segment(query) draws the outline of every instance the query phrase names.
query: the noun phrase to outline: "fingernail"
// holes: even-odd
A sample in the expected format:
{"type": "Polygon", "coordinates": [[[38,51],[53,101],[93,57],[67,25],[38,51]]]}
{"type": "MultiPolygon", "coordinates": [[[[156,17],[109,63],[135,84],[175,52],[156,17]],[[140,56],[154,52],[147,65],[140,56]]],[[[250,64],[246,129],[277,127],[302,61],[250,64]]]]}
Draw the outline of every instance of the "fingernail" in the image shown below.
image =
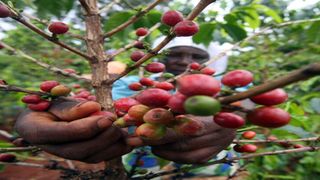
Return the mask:
{"type": "Polygon", "coordinates": [[[112,122],[107,119],[109,118],[102,117],[104,118],[100,118],[97,123],[98,127],[102,129],[104,129],[110,126],[111,126],[112,122]]]}

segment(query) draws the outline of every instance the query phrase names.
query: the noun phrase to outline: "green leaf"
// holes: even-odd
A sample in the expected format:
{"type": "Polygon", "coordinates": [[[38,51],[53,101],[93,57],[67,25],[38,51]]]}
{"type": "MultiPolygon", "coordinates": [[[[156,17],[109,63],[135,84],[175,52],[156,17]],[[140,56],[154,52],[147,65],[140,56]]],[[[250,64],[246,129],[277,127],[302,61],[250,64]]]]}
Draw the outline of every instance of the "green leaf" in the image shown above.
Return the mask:
{"type": "Polygon", "coordinates": [[[234,41],[239,41],[247,37],[247,34],[245,30],[241,27],[237,25],[233,24],[232,24],[226,23],[228,24],[221,24],[222,27],[234,41]]]}
{"type": "Polygon", "coordinates": [[[283,21],[282,19],[277,12],[270,8],[266,6],[259,4],[252,4],[252,8],[253,7],[261,11],[268,16],[272,17],[273,18],[275,22],[279,23],[283,21]]]}
{"type": "Polygon", "coordinates": [[[211,43],[213,39],[213,35],[216,25],[215,23],[204,23],[200,25],[200,29],[198,33],[193,36],[193,41],[198,44],[201,43],[202,43],[207,46],[211,43]]]}
{"type": "Polygon", "coordinates": [[[257,11],[253,8],[244,8],[240,9],[237,13],[239,16],[243,18],[245,22],[247,22],[250,27],[254,29],[259,27],[261,24],[261,20],[259,19],[259,15],[257,11]]]}
{"type": "Polygon", "coordinates": [[[105,27],[106,32],[107,31],[111,31],[110,30],[115,28],[127,21],[130,17],[134,15],[134,13],[132,12],[126,11],[128,12],[121,12],[112,14],[107,21],[107,22],[104,27],[105,27]]]}
{"type": "Polygon", "coordinates": [[[311,99],[310,103],[312,108],[318,113],[320,113],[320,98],[314,98],[312,99],[311,99]]]}
{"type": "Polygon", "coordinates": [[[320,28],[320,21],[316,22],[314,22],[307,31],[307,35],[308,39],[309,40],[316,43],[320,43],[320,36],[319,32],[320,28]]]}

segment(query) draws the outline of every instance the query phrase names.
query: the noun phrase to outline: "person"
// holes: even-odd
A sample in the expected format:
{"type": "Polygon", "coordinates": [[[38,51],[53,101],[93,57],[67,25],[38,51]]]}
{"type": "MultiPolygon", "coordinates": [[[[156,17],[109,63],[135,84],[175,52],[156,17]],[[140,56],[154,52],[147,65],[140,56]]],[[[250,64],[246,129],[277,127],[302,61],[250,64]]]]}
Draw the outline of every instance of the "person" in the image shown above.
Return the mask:
{"type": "MultiPolygon", "coordinates": [[[[20,136],[30,143],[39,147],[43,150],[52,154],[68,159],[77,160],[89,163],[94,163],[114,159],[130,152],[136,147],[145,146],[150,146],[154,154],[165,159],[180,163],[203,163],[215,156],[229,145],[235,137],[235,130],[223,128],[213,123],[212,117],[203,117],[202,119],[205,124],[205,129],[201,135],[193,137],[188,137],[177,134],[172,131],[168,131],[164,138],[156,141],[149,141],[136,137],[129,136],[126,130],[113,126],[111,121],[101,116],[88,116],[93,112],[100,108],[99,104],[95,102],[57,101],[52,104],[48,112],[38,112],[26,110],[19,116],[16,122],[15,127],[20,136]]],[[[206,53],[207,48],[192,43],[188,44],[184,43],[179,45],[167,46],[171,50],[165,60],[168,72],[178,73],[184,71],[189,63],[194,61],[200,63],[210,58],[210,53],[206,53]]],[[[137,79],[130,77],[125,77],[116,82],[113,87],[113,93],[114,99],[128,96],[129,93],[127,85],[137,79]]]]}

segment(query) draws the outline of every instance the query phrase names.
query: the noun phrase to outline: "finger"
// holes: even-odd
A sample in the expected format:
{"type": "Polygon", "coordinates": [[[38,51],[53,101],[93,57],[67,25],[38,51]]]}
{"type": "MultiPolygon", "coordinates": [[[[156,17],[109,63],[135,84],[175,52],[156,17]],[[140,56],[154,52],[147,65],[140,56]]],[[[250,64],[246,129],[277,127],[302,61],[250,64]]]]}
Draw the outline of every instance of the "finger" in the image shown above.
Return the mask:
{"type": "Polygon", "coordinates": [[[231,143],[235,136],[235,130],[231,129],[221,129],[216,131],[202,136],[186,138],[176,142],[158,146],[155,146],[155,148],[168,150],[173,151],[188,151],[202,148],[210,146],[219,146],[223,147],[227,146],[231,143]]]}
{"type": "Polygon", "coordinates": [[[70,121],[86,117],[92,114],[93,113],[101,110],[101,107],[99,103],[92,101],[79,102],[77,101],[63,101],[59,100],[52,103],[50,107],[49,112],[50,112],[59,118],[58,120],[66,121],[70,121]]]}
{"type": "Polygon", "coordinates": [[[171,151],[155,149],[153,147],[152,151],[154,154],[165,159],[173,161],[178,163],[189,164],[193,164],[202,163],[206,162],[206,160],[211,158],[221,152],[221,149],[216,146],[210,146],[212,147],[208,147],[195,150],[191,151],[183,151],[185,152],[178,151],[171,151]]]}
{"type": "Polygon", "coordinates": [[[122,137],[122,135],[121,130],[116,127],[110,127],[102,133],[92,139],[86,141],[71,143],[56,145],[40,145],[39,147],[43,149],[45,151],[58,156],[69,159],[76,160],[83,160],[111,146],[116,142],[122,137]]]}
{"type": "Polygon", "coordinates": [[[106,117],[98,116],[93,116],[77,120],[70,122],[59,122],[55,121],[56,118],[48,113],[31,112],[31,113],[24,115],[22,119],[19,119],[16,125],[16,130],[24,139],[33,144],[40,144],[63,143],[73,141],[78,141],[88,139],[96,135],[111,126],[112,122],[106,117]]]}
{"type": "Polygon", "coordinates": [[[89,163],[98,163],[98,162],[111,160],[117,157],[121,156],[130,152],[131,150],[132,152],[132,147],[128,146],[123,142],[119,142],[115,144],[114,144],[108,148],[102,151],[97,153],[94,155],[83,160],[84,162],[89,163]]]}

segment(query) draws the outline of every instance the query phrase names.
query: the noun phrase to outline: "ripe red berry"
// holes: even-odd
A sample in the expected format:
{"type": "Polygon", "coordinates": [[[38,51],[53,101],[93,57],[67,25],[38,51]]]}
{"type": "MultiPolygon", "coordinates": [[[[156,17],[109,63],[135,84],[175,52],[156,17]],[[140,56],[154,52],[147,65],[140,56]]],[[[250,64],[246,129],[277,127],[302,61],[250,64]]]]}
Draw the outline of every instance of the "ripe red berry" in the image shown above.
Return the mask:
{"type": "Polygon", "coordinates": [[[243,152],[252,153],[256,152],[257,148],[257,146],[250,144],[246,144],[241,146],[241,151],[243,152]]]}
{"type": "Polygon", "coordinates": [[[268,106],[277,105],[282,103],[286,101],[288,97],[287,93],[282,89],[274,89],[274,90],[258,95],[250,98],[253,102],[259,104],[268,106]]]}
{"type": "Polygon", "coordinates": [[[6,154],[2,153],[4,154],[0,154],[0,162],[14,162],[16,160],[16,156],[12,154],[6,154]]]}
{"type": "Polygon", "coordinates": [[[48,109],[50,105],[50,102],[46,100],[43,100],[38,103],[34,104],[28,104],[28,108],[35,111],[44,111],[48,109]]]}
{"type": "Polygon", "coordinates": [[[7,6],[0,4],[0,18],[4,18],[9,17],[11,13],[10,14],[10,10],[7,8],[7,6]]]}
{"type": "Polygon", "coordinates": [[[221,82],[225,85],[231,87],[240,87],[245,86],[249,84],[253,81],[253,74],[251,72],[244,70],[233,70],[235,71],[231,71],[224,75],[221,82]]]}
{"type": "Polygon", "coordinates": [[[220,91],[220,85],[219,81],[210,76],[202,74],[193,74],[189,75],[185,75],[178,79],[178,91],[187,96],[199,95],[203,95],[212,96],[216,94],[220,91]]]}
{"type": "Polygon", "coordinates": [[[183,20],[183,16],[180,12],[173,10],[171,10],[166,12],[162,15],[161,20],[161,21],[164,25],[165,24],[169,26],[174,26],[178,23],[183,20]]]}
{"type": "Polygon", "coordinates": [[[32,95],[27,95],[22,98],[22,102],[30,104],[35,104],[40,102],[41,101],[41,97],[39,95],[31,94],[32,95]]]}
{"type": "Polygon", "coordinates": [[[49,81],[45,81],[40,84],[40,89],[45,92],[50,92],[51,90],[51,89],[60,84],[60,83],[56,81],[51,80],[49,81]]]}
{"type": "Polygon", "coordinates": [[[63,34],[67,32],[68,32],[69,28],[68,25],[64,24],[66,23],[60,22],[54,22],[50,24],[48,28],[51,33],[56,34],[63,34]]]}
{"type": "Polygon", "coordinates": [[[130,90],[137,91],[142,90],[143,86],[138,82],[133,82],[135,83],[132,83],[128,86],[130,90]]]}
{"type": "Polygon", "coordinates": [[[155,62],[151,62],[153,63],[149,63],[145,68],[145,70],[152,73],[156,73],[163,72],[165,69],[165,65],[163,63],[155,62]]]}
{"type": "Polygon", "coordinates": [[[141,82],[139,83],[145,86],[153,86],[154,85],[154,81],[153,80],[149,78],[144,77],[142,78],[141,78],[139,82],[141,82]]]}
{"type": "Polygon", "coordinates": [[[255,137],[256,135],[257,134],[253,131],[247,131],[243,133],[242,136],[243,138],[247,139],[251,139],[255,137]]]}
{"type": "Polygon", "coordinates": [[[172,83],[166,82],[158,82],[160,83],[156,83],[155,86],[157,88],[163,89],[168,91],[174,89],[174,85],[172,83]]]}
{"type": "Polygon", "coordinates": [[[271,135],[267,137],[267,140],[272,141],[278,140],[279,139],[275,136],[271,135]]]}
{"type": "Polygon", "coordinates": [[[200,64],[195,62],[194,62],[190,64],[190,69],[194,70],[198,70],[200,68],[200,64]]]}
{"type": "Polygon", "coordinates": [[[245,120],[240,116],[237,115],[233,113],[224,112],[220,112],[214,116],[214,122],[219,125],[226,128],[239,128],[245,124],[245,120]]]}
{"type": "Polygon", "coordinates": [[[155,108],[150,110],[143,116],[144,123],[145,122],[155,124],[161,124],[165,125],[169,124],[174,121],[174,117],[172,113],[169,111],[163,108],[155,108]]]}
{"type": "Polygon", "coordinates": [[[156,124],[144,123],[137,128],[135,132],[137,136],[141,137],[142,138],[153,140],[157,140],[162,138],[165,135],[166,131],[166,127],[163,125],[156,124]]]}
{"type": "Polygon", "coordinates": [[[180,22],[175,25],[173,30],[177,37],[178,36],[191,36],[195,34],[199,31],[199,27],[198,26],[195,22],[188,20],[184,20],[180,22]]]}
{"type": "Polygon", "coordinates": [[[136,62],[140,60],[140,59],[146,54],[142,51],[137,50],[137,51],[132,52],[130,56],[130,58],[131,60],[136,62]]]}
{"type": "MultiPolygon", "coordinates": [[[[135,105],[140,104],[138,101],[132,98],[121,98],[115,101],[114,102],[114,106],[116,111],[118,111],[117,113],[127,113],[130,108],[131,107],[135,105]]],[[[125,114],[121,114],[123,115],[125,114]]]]}
{"type": "Polygon", "coordinates": [[[184,103],[187,98],[186,96],[178,92],[176,94],[172,95],[168,102],[168,106],[171,110],[172,111],[176,113],[181,113],[181,114],[185,113],[184,104],[184,103]]]}
{"type": "Polygon", "coordinates": [[[215,72],[215,70],[211,68],[207,67],[204,68],[199,71],[203,74],[210,75],[210,76],[214,74],[215,72]]]}
{"type": "Polygon", "coordinates": [[[153,107],[160,107],[165,106],[168,102],[171,96],[171,94],[167,91],[157,88],[149,88],[151,89],[147,89],[139,93],[136,97],[137,100],[141,103],[148,106],[153,107]]]}
{"type": "Polygon", "coordinates": [[[0,80],[0,85],[7,85],[6,81],[1,79],[0,80]]]}
{"type": "Polygon", "coordinates": [[[76,70],[69,68],[65,69],[63,69],[64,72],[72,74],[76,74],[76,70]]]}
{"type": "Polygon", "coordinates": [[[136,41],[134,45],[135,48],[140,49],[145,49],[143,42],[139,41],[136,41]]]}
{"type": "Polygon", "coordinates": [[[144,36],[148,33],[148,29],[146,28],[138,28],[136,31],[136,35],[139,36],[144,36]]]}
{"type": "Polygon", "coordinates": [[[287,112],[279,108],[273,107],[262,107],[257,109],[247,114],[247,119],[252,123],[259,126],[271,128],[277,128],[285,125],[289,123],[290,121],[290,114],[287,112]]]}

